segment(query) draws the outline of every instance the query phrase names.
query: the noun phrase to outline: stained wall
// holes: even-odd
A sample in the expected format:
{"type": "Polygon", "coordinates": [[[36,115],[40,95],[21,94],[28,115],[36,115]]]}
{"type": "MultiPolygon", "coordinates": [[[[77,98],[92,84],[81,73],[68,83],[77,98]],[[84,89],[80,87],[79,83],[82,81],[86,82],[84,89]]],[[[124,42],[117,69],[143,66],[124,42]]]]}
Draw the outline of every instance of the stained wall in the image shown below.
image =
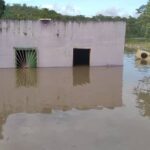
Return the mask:
{"type": "Polygon", "coordinates": [[[51,21],[47,22],[37,21],[19,21],[5,20],[1,20],[0,23],[0,68],[16,68],[16,63],[15,48],[36,48],[37,52],[37,67],[59,67],[66,66],[71,67],[73,64],[73,48],[86,48],[91,49],[90,56],[90,66],[120,65],[123,65],[123,56],[125,36],[125,26],[126,26],[125,22],[84,22],[80,23],[74,22],[61,22],[51,21]]]}

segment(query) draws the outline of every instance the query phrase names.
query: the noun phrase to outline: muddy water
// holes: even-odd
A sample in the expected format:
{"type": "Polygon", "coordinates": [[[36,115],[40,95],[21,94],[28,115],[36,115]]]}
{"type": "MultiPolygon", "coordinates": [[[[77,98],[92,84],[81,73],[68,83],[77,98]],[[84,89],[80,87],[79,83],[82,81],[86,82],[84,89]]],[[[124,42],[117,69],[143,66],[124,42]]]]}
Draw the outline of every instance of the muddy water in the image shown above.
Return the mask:
{"type": "Polygon", "coordinates": [[[115,67],[111,68],[107,67],[98,67],[90,68],[86,67],[68,68],[54,68],[14,70],[15,69],[1,69],[0,72],[0,150],[142,150],[140,149],[149,150],[150,144],[149,140],[150,138],[150,65],[139,62],[135,62],[133,53],[126,53],[124,61],[124,67],[115,67]]]}

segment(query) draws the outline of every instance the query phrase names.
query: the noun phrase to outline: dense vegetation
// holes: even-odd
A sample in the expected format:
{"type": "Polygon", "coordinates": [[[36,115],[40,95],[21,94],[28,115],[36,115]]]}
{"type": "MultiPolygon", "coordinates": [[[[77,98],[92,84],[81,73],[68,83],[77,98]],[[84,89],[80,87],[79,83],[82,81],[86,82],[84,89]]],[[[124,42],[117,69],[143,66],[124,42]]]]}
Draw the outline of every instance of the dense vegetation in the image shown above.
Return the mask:
{"type": "Polygon", "coordinates": [[[0,0],[0,18],[3,14],[5,9],[5,4],[4,0],[0,0]]]}
{"type": "Polygon", "coordinates": [[[129,38],[133,38],[138,37],[145,38],[149,39],[150,37],[150,0],[149,0],[147,4],[146,5],[142,5],[141,7],[137,9],[137,12],[139,16],[137,18],[129,17],[127,20],[127,37],[129,38]]]}
{"type": "Polygon", "coordinates": [[[37,7],[30,6],[17,4],[12,5],[12,6],[7,4],[6,6],[4,5],[4,1],[2,0],[0,0],[0,18],[2,15],[2,19],[12,19],[23,20],[21,19],[28,20],[26,19],[32,20],[36,20],[42,18],[50,18],[54,20],[69,21],[90,21],[88,20],[95,21],[120,21],[122,20],[127,22],[127,30],[126,37],[129,38],[145,38],[149,39],[150,37],[150,0],[148,2],[146,5],[142,5],[141,7],[137,9],[137,13],[139,14],[137,18],[131,16],[127,18],[123,17],[118,17],[120,16],[114,17],[110,16],[98,15],[91,17],[86,17],[82,15],[73,16],[63,15],[53,10],[49,10],[45,8],[41,9],[37,7]],[[5,7],[5,11],[4,10],[5,7]]]}
{"type": "Polygon", "coordinates": [[[82,16],[84,15],[71,16],[67,15],[63,15],[53,10],[50,10],[46,8],[39,9],[41,8],[31,6],[27,6],[26,4],[21,5],[19,4],[15,4],[11,6],[10,5],[6,5],[6,7],[4,15],[2,17],[3,19],[7,19],[28,20],[26,19],[32,20],[36,20],[42,18],[50,18],[54,20],[71,21],[87,21],[91,20],[96,21],[102,20],[103,21],[108,21],[112,20],[116,21],[121,20],[126,20],[126,18],[116,17],[107,16],[99,15],[92,17],[93,18],[82,16]]]}

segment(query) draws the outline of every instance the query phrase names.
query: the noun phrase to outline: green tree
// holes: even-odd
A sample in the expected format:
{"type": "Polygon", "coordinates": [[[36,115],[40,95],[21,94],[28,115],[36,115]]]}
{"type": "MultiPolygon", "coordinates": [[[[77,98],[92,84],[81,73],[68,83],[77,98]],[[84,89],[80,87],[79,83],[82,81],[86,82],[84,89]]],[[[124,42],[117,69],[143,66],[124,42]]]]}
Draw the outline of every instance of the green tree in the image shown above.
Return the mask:
{"type": "Polygon", "coordinates": [[[144,32],[140,22],[139,23],[138,19],[131,16],[129,16],[129,18],[127,20],[126,35],[127,38],[144,37],[144,36],[145,30],[144,32]]]}
{"type": "Polygon", "coordinates": [[[5,8],[5,4],[4,0],[0,0],[0,19],[1,17],[4,13],[5,8]]]}
{"type": "Polygon", "coordinates": [[[138,21],[144,34],[144,37],[149,38],[150,38],[150,34],[149,36],[150,32],[150,0],[149,0],[147,4],[146,5],[142,5],[138,10],[137,8],[137,12],[140,14],[138,18],[138,21]]]}
{"type": "Polygon", "coordinates": [[[147,23],[145,32],[145,36],[146,38],[150,38],[150,23],[147,23]]]}
{"type": "Polygon", "coordinates": [[[143,5],[141,6],[137,9],[136,10],[138,14],[141,14],[145,11],[146,5],[143,5]]]}
{"type": "MultiPolygon", "coordinates": [[[[141,12],[139,19],[142,19],[140,20],[144,23],[149,23],[150,21],[150,0],[149,0],[147,4],[144,6],[142,7],[144,7],[141,12]]],[[[141,7],[140,6],[140,8],[141,8],[141,7]]]]}
{"type": "Polygon", "coordinates": [[[53,10],[49,10],[45,8],[41,9],[37,7],[29,6],[28,6],[25,4],[21,5],[19,4],[15,4],[11,6],[10,5],[6,5],[5,14],[4,12],[3,18],[6,19],[23,20],[37,20],[41,18],[48,18],[55,19],[59,19],[63,16],[62,15],[58,13],[53,10]]]}

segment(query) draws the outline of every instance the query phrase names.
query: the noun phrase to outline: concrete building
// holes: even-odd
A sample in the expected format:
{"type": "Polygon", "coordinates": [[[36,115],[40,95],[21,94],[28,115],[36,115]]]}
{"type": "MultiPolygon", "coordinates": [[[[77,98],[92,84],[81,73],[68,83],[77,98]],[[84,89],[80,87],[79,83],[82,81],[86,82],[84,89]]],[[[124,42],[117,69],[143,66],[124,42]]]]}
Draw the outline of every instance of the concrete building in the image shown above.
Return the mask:
{"type": "Polygon", "coordinates": [[[79,65],[100,66],[111,65],[123,65],[123,56],[125,36],[125,22],[84,22],[80,23],[74,22],[60,22],[48,20],[30,21],[19,21],[5,20],[1,20],[0,23],[0,68],[5,68],[28,67],[69,67],[79,65]]]}

